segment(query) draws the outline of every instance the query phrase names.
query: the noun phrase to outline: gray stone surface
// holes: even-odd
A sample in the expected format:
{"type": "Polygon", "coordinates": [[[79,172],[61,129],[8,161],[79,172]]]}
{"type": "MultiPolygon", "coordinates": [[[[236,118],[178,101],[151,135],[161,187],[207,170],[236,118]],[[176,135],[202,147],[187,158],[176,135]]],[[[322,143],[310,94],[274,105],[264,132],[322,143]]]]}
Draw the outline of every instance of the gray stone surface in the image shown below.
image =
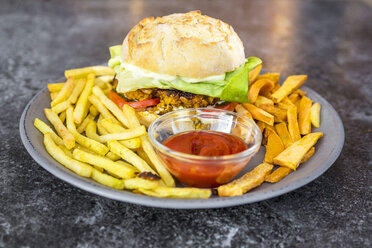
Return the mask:
{"type": "Polygon", "coordinates": [[[292,0],[270,1],[205,1],[199,0],[177,1],[71,1],[0,1],[0,166],[0,247],[249,247],[370,247],[372,232],[371,182],[372,148],[372,8],[370,1],[298,1],[292,0]],[[157,16],[195,9],[200,9],[207,14],[224,20],[233,26],[244,42],[247,56],[254,55],[262,58],[266,69],[280,72],[284,75],[297,74],[309,74],[307,85],[325,97],[338,111],[345,125],[346,140],[343,152],[334,165],[320,178],[300,189],[277,198],[254,204],[231,208],[212,210],[195,210],[189,211],[156,209],[112,201],[80,190],[57,179],[34,162],[23,147],[18,134],[18,122],[25,104],[48,82],[52,82],[62,76],[64,69],[104,63],[108,58],[108,46],[120,43],[130,28],[143,17],[151,15],[157,16]]]}

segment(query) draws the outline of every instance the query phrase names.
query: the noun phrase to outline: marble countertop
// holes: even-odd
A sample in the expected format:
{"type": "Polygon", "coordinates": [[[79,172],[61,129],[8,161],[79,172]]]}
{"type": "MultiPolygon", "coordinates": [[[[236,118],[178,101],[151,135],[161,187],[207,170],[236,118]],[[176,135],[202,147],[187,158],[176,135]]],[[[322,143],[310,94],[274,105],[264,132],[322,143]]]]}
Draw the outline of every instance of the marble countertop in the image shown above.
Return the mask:
{"type": "Polygon", "coordinates": [[[372,66],[372,4],[370,0],[352,1],[287,0],[217,1],[191,0],[185,1],[148,1],[138,0],[128,1],[100,0],[90,1],[20,1],[2,0],[0,10],[0,166],[0,247],[249,247],[370,247],[372,234],[372,66]],[[159,16],[177,12],[184,12],[198,8],[208,15],[222,19],[233,26],[245,45],[245,54],[262,58],[266,69],[280,72],[284,75],[309,74],[307,85],[325,97],[339,113],[343,121],[346,134],[345,146],[339,158],[329,170],[316,180],[295,191],[276,198],[253,204],[223,209],[197,210],[175,210],[151,208],[110,200],[78,189],[54,177],[33,161],[23,146],[19,137],[18,122],[25,105],[48,82],[61,78],[65,69],[105,63],[109,55],[107,47],[121,43],[126,34],[133,25],[146,16],[159,16]]]}

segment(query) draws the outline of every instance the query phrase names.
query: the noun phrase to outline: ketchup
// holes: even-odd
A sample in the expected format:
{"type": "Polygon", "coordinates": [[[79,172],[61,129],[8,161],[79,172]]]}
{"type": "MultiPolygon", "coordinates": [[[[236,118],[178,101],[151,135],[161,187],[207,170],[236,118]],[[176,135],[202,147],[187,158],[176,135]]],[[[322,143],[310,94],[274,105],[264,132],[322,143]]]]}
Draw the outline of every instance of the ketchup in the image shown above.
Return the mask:
{"type": "MultiPolygon", "coordinates": [[[[169,156],[163,153],[159,153],[159,155],[165,163],[170,171],[178,180],[187,185],[197,187],[216,187],[231,180],[243,169],[250,159],[250,157],[239,157],[233,160],[219,159],[201,159],[196,158],[184,159],[180,159],[176,156],[169,156]]],[[[203,156],[221,156],[239,153],[249,148],[242,140],[234,135],[213,131],[191,131],[173,135],[162,144],[176,151],[188,154],[203,156]]]]}
{"type": "Polygon", "coordinates": [[[239,138],[230,134],[220,132],[212,131],[191,131],[177,134],[167,139],[164,143],[164,145],[176,151],[194,155],[207,156],[220,156],[229,155],[241,152],[248,148],[246,144],[239,138]]]}

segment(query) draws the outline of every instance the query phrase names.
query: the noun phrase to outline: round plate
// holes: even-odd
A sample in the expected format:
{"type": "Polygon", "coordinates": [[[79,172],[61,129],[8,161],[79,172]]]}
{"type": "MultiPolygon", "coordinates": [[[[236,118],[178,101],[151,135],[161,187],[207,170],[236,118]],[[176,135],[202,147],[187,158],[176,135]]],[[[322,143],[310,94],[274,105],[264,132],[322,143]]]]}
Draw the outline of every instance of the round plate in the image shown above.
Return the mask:
{"type": "MultiPolygon", "coordinates": [[[[320,139],[316,145],[316,152],[308,161],[300,165],[298,169],[277,183],[264,183],[258,187],[241,196],[231,197],[220,197],[214,196],[208,199],[183,199],[157,198],[133,193],[123,190],[115,190],[99,184],[88,178],[81,177],[66,168],[53,159],[47,152],[43,143],[43,136],[33,125],[34,119],[38,118],[48,123],[43,112],[43,108],[50,108],[50,96],[47,88],[40,91],[27,105],[20,119],[20,133],[23,144],[33,159],[37,162],[45,169],[55,176],[77,187],[92,193],[116,200],[137,204],[155,207],[167,208],[188,209],[216,208],[233,206],[261,201],[281,195],[294,190],[305,185],[318,177],[326,171],[335,161],[339,155],[342,149],[344,141],[344,128],[341,120],[334,108],[323,98],[312,90],[306,87],[301,87],[313,101],[321,104],[321,128],[313,128],[312,131],[323,132],[325,136],[320,139]]],[[[237,177],[239,177],[252,169],[263,161],[265,152],[265,148],[262,146],[257,154],[237,177]]]]}

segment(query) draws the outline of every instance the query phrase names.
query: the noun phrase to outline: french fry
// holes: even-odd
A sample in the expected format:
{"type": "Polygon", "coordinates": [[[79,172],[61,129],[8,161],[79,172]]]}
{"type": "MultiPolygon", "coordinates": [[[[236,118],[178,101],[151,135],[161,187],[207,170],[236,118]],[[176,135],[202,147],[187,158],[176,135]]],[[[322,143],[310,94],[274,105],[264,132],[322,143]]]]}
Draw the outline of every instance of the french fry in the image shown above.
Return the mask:
{"type": "Polygon", "coordinates": [[[305,154],[300,163],[304,163],[305,162],[310,158],[312,157],[315,152],[315,147],[313,147],[305,154]]]}
{"type": "Polygon", "coordinates": [[[143,149],[142,147],[141,147],[136,150],[136,151],[139,156],[148,164],[153,168],[154,168],[154,166],[150,159],[146,153],[143,149]]]}
{"type": "Polygon", "coordinates": [[[311,112],[310,116],[311,122],[314,127],[319,128],[320,126],[320,113],[321,105],[318,103],[314,103],[311,108],[311,109],[310,113],[311,112]]]}
{"type": "MultiPolygon", "coordinates": [[[[166,186],[170,187],[174,187],[175,183],[173,178],[155,152],[150,142],[147,134],[144,135],[140,137],[143,150],[144,150],[150,159],[155,168],[161,177],[166,186]]],[[[126,116],[129,121],[129,125],[133,128],[140,126],[139,120],[137,118],[135,112],[133,108],[126,104],[123,106],[123,110],[126,116]]]]}
{"type": "Polygon", "coordinates": [[[268,163],[272,163],[273,162],[273,158],[277,156],[279,154],[284,150],[284,146],[281,139],[280,138],[277,133],[273,130],[272,130],[270,131],[269,132],[268,139],[266,147],[266,151],[264,159],[264,162],[268,163]]]}
{"type": "Polygon", "coordinates": [[[268,79],[259,79],[261,80],[257,80],[249,89],[248,95],[249,101],[252,104],[254,104],[260,92],[262,92],[262,94],[268,93],[274,88],[275,84],[275,83],[268,79]]]}
{"type": "Polygon", "coordinates": [[[34,122],[34,126],[42,133],[45,135],[46,133],[50,133],[49,134],[53,140],[57,145],[64,145],[64,143],[62,139],[45,123],[39,119],[37,118],[35,118],[34,122]]]}
{"type": "Polygon", "coordinates": [[[77,143],[95,152],[100,155],[104,156],[109,150],[109,148],[105,146],[105,145],[94,140],[84,136],[77,132],[75,125],[73,121],[73,109],[74,108],[70,107],[66,110],[66,124],[69,131],[71,132],[77,143]]]}
{"type": "Polygon", "coordinates": [[[66,147],[66,148],[71,149],[75,146],[75,139],[71,132],[65,127],[59,118],[57,114],[56,114],[50,109],[45,108],[44,111],[45,114],[50,123],[52,124],[57,132],[62,138],[63,142],[66,147]]]}
{"type": "Polygon", "coordinates": [[[84,89],[85,88],[86,80],[84,79],[79,79],[75,84],[71,94],[68,99],[69,102],[73,104],[75,104],[77,102],[78,98],[84,89]]]}
{"type": "Polygon", "coordinates": [[[87,137],[101,143],[105,143],[99,138],[101,137],[96,133],[97,125],[95,121],[91,120],[88,124],[85,130],[85,133],[87,137]]]}
{"type": "Polygon", "coordinates": [[[115,189],[120,190],[124,189],[124,184],[123,180],[115,178],[109,175],[105,174],[94,168],[92,168],[92,171],[91,178],[97,182],[101,184],[115,189]]]}
{"type": "MultiPolygon", "coordinates": [[[[95,85],[101,88],[106,95],[112,88],[112,85],[101,78],[99,77],[98,76],[95,80],[95,85]]],[[[110,78],[113,79],[113,77],[110,78]]]]}
{"type": "Polygon", "coordinates": [[[88,114],[79,126],[78,125],[77,132],[80,133],[81,133],[85,131],[87,126],[90,121],[94,121],[94,119],[95,117],[89,114],[88,114]]]}
{"type": "Polygon", "coordinates": [[[268,113],[262,109],[255,106],[251,104],[243,103],[243,105],[251,114],[254,119],[261,121],[268,124],[272,126],[274,123],[274,116],[268,113]]]}
{"type": "Polygon", "coordinates": [[[76,124],[80,124],[83,120],[85,114],[87,113],[88,109],[88,98],[90,94],[91,96],[92,89],[94,85],[94,81],[95,75],[92,73],[88,75],[87,81],[83,90],[77,102],[73,113],[74,121],[76,124]]]}
{"type": "Polygon", "coordinates": [[[48,90],[52,93],[59,92],[63,87],[65,83],[66,82],[61,82],[59,83],[47,84],[47,86],[48,90]]]}
{"type": "Polygon", "coordinates": [[[262,134],[264,131],[265,127],[265,123],[261,121],[257,121],[256,123],[259,128],[260,128],[262,134]]]}
{"type": "Polygon", "coordinates": [[[135,172],[137,171],[134,167],[128,164],[124,164],[115,162],[103,156],[96,155],[89,153],[83,151],[78,149],[74,149],[73,154],[73,158],[82,162],[83,162],[100,167],[109,172],[120,178],[126,179],[127,178],[132,178],[135,176],[135,172]]]}
{"type": "Polygon", "coordinates": [[[291,136],[288,131],[287,124],[283,122],[275,125],[275,129],[277,133],[281,139],[285,148],[286,148],[292,145],[293,143],[292,137],[291,136]]]}
{"type": "Polygon", "coordinates": [[[161,187],[161,186],[155,188],[151,190],[147,190],[142,188],[138,188],[139,191],[147,195],[164,198],[164,197],[175,198],[185,198],[183,199],[191,198],[195,199],[197,198],[202,199],[206,199],[210,197],[212,193],[210,189],[190,188],[183,188],[165,187],[161,187]]]}
{"type": "Polygon", "coordinates": [[[265,182],[268,182],[273,183],[277,182],[281,180],[292,172],[293,170],[289,168],[281,166],[270,174],[265,177],[265,182]]]}
{"type": "Polygon", "coordinates": [[[91,105],[89,108],[89,114],[93,116],[94,117],[96,117],[99,113],[99,112],[95,106],[91,105]]]}
{"type": "Polygon", "coordinates": [[[60,90],[55,98],[51,103],[52,108],[53,107],[59,103],[63,102],[63,101],[67,100],[71,93],[73,89],[74,85],[74,79],[73,77],[69,77],[66,82],[63,86],[61,90],[60,90]]]}
{"type": "Polygon", "coordinates": [[[280,73],[266,73],[258,76],[256,81],[260,80],[261,79],[268,79],[275,83],[273,84],[278,84],[280,79],[280,73]]]}
{"type": "Polygon", "coordinates": [[[297,93],[293,93],[288,96],[288,97],[291,102],[295,105],[296,105],[297,101],[298,101],[300,100],[302,96],[297,93]]]}
{"type": "Polygon", "coordinates": [[[287,110],[292,107],[295,107],[296,105],[292,103],[292,102],[288,97],[284,97],[282,101],[278,103],[278,106],[279,108],[287,110]]]}
{"type": "Polygon", "coordinates": [[[57,96],[59,92],[51,92],[50,95],[51,100],[53,101],[57,96]]]}
{"type": "Polygon", "coordinates": [[[257,66],[250,71],[249,70],[248,79],[250,84],[255,82],[260,73],[260,72],[262,68],[262,64],[261,64],[257,66]]]}
{"type": "Polygon", "coordinates": [[[121,157],[111,152],[108,152],[105,156],[113,161],[122,162],[117,160],[120,160],[121,158],[121,157]]]}
{"type": "Polygon", "coordinates": [[[91,103],[92,105],[96,107],[96,108],[101,114],[104,118],[106,118],[110,119],[114,122],[118,124],[119,124],[119,122],[109,111],[103,104],[99,99],[99,98],[94,95],[92,95],[88,97],[88,99],[91,103]]]}
{"type": "Polygon", "coordinates": [[[95,74],[96,76],[100,76],[109,75],[113,76],[115,75],[115,71],[111,68],[106,66],[92,66],[90,67],[81,68],[66,70],[65,72],[65,76],[66,78],[70,77],[81,78],[87,77],[90,74],[95,74]]]}
{"type": "Polygon", "coordinates": [[[119,133],[111,133],[106,135],[102,135],[100,139],[105,142],[113,140],[126,140],[138,137],[143,135],[146,134],[146,130],[144,126],[139,126],[139,127],[128,129],[125,130],[119,133]]]}
{"type": "Polygon", "coordinates": [[[77,161],[71,158],[64,153],[54,142],[49,133],[44,134],[44,144],[48,153],[57,161],[63,165],[77,174],[84,177],[90,177],[92,172],[92,167],[87,164],[77,161]]]}
{"type": "Polygon", "coordinates": [[[279,108],[275,106],[269,105],[263,105],[259,107],[268,113],[274,116],[274,122],[283,122],[287,121],[287,111],[283,109],[279,108]]]}
{"type": "Polygon", "coordinates": [[[136,115],[141,125],[146,125],[144,126],[149,127],[152,122],[160,116],[158,115],[153,113],[145,112],[136,112],[136,115]]]}
{"type": "Polygon", "coordinates": [[[298,110],[298,121],[300,132],[303,135],[305,135],[311,132],[311,114],[312,100],[305,96],[304,95],[301,99],[300,103],[300,107],[298,110]]]}
{"type": "Polygon", "coordinates": [[[307,75],[294,75],[287,77],[287,78],[279,89],[275,91],[272,95],[272,97],[273,101],[277,103],[283,101],[281,100],[290,94],[295,90],[299,88],[305,82],[307,78],[307,75]]]}
{"type": "Polygon", "coordinates": [[[240,178],[233,181],[227,184],[220,186],[217,189],[219,197],[220,196],[237,196],[241,195],[254,188],[260,185],[264,182],[266,175],[267,175],[272,172],[273,166],[273,165],[266,163],[262,163],[256,167],[251,171],[247,173],[240,178]]]}
{"type": "Polygon", "coordinates": [[[104,119],[102,115],[103,114],[100,114],[98,119],[97,122],[97,128],[98,132],[100,135],[104,135],[110,133],[103,127],[102,123],[103,118],[104,119]]]}
{"type": "Polygon", "coordinates": [[[160,186],[159,181],[160,180],[154,181],[148,180],[141,178],[131,178],[129,179],[125,179],[124,182],[124,188],[127,189],[131,190],[140,189],[146,189],[150,190],[160,186]]]}
{"type": "Polygon", "coordinates": [[[253,120],[253,118],[250,112],[244,107],[240,104],[237,104],[235,108],[235,110],[237,113],[242,115],[248,118],[253,120]]]}
{"type": "Polygon", "coordinates": [[[121,144],[117,141],[109,141],[108,144],[110,151],[119,156],[126,161],[127,161],[134,166],[141,172],[145,172],[146,171],[150,172],[154,174],[157,174],[145,161],[132,151],[121,144]]]}
{"type": "Polygon", "coordinates": [[[301,97],[306,95],[308,93],[304,91],[301,90],[301,89],[297,89],[293,92],[299,94],[301,97]]]}
{"type": "Polygon", "coordinates": [[[117,105],[104,95],[103,91],[97,86],[93,87],[93,94],[99,98],[99,99],[107,109],[109,109],[113,114],[125,127],[129,127],[129,122],[127,118],[125,116],[123,112],[117,105]]]}
{"type": "Polygon", "coordinates": [[[72,158],[72,152],[69,150],[63,145],[58,145],[58,146],[65,154],[71,158],[72,158]]]}
{"type": "Polygon", "coordinates": [[[66,101],[64,101],[58,104],[53,107],[52,106],[52,111],[56,113],[57,114],[58,114],[66,110],[71,104],[67,99],[66,101]]]}
{"type": "Polygon", "coordinates": [[[297,108],[295,107],[288,109],[287,112],[288,130],[292,138],[293,142],[295,142],[301,139],[297,118],[297,108]]]}
{"type": "Polygon", "coordinates": [[[263,106],[261,105],[266,105],[273,106],[274,104],[274,102],[270,99],[260,95],[258,95],[256,100],[254,104],[255,105],[258,107],[263,106]]]}
{"type": "Polygon", "coordinates": [[[287,167],[293,170],[296,170],[297,166],[298,166],[305,155],[311,148],[311,147],[315,145],[319,138],[323,136],[323,133],[318,132],[316,133],[312,133],[308,134],[297,141],[287,148],[277,156],[273,159],[274,164],[287,167]]]}
{"type": "Polygon", "coordinates": [[[64,112],[60,113],[59,117],[62,123],[64,123],[64,122],[66,118],[66,111],[62,111],[64,112]]]}
{"type": "MultiPolygon", "coordinates": [[[[104,129],[110,133],[116,133],[125,132],[126,129],[124,128],[119,124],[113,123],[111,119],[103,119],[101,122],[104,129]]],[[[140,148],[141,144],[140,138],[131,138],[133,139],[121,140],[118,142],[130,149],[135,149],[140,148]]]]}

